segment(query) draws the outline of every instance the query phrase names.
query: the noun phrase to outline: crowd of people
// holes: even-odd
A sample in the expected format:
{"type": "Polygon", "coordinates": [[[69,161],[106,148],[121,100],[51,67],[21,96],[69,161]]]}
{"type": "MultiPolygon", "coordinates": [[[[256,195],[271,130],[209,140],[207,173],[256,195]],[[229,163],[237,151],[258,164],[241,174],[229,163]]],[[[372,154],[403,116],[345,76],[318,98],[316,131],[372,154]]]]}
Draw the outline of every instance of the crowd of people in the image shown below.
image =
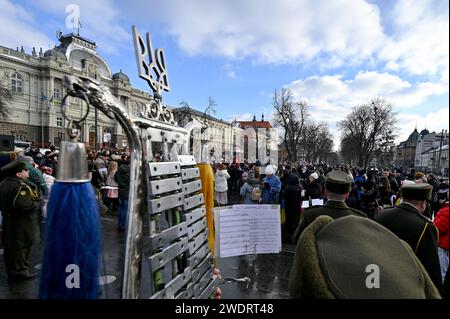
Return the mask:
{"type": "Polygon", "coordinates": [[[282,242],[296,244],[303,230],[319,216],[327,215],[335,219],[348,215],[352,215],[371,219],[389,229],[409,244],[423,264],[434,284],[441,291],[448,267],[448,234],[449,230],[448,215],[448,201],[449,187],[448,182],[438,178],[432,173],[426,174],[412,170],[403,171],[393,168],[378,169],[372,166],[366,169],[343,164],[335,166],[331,166],[324,163],[314,164],[302,162],[297,164],[284,162],[277,167],[269,164],[263,165],[258,162],[254,164],[245,163],[225,165],[219,164],[213,166],[215,173],[215,199],[217,205],[228,205],[228,196],[239,195],[237,203],[254,204],[279,204],[283,215],[282,242]],[[405,221],[398,217],[407,211],[414,214],[411,220],[406,214],[405,221]],[[325,204],[316,206],[311,205],[313,199],[321,199],[325,204]],[[303,208],[306,201],[310,208],[303,208]]]}
{"type": "MultiPolygon", "coordinates": [[[[412,170],[405,171],[389,168],[379,170],[374,167],[361,168],[344,165],[330,166],[325,163],[315,164],[305,162],[293,163],[284,162],[276,166],[269,163],[263,165],[258,161],[254,163],[211,164],[214,171],[214,197],[216,206],[235,204],[280,204],[282,217],[282,239],[284,243],[297,244],[302,233],[318,216],[327,215],[335,219],[350,215],[372,219],[385,227],[409,244],[423,264],[436,287],[441,290],[448,266],[448,182],[439,179],[431,173],[426,174],[412,170]],[[413,220],[409,214],[399,226],[400,215],[407,211],[420,217],[413,220]],[[313,206],[312,201],[317,199],[322,200],[323,205],[313,206]]],[[[46,217],[46,204],[57,173],[58,153],[54,148],[42,155],[37,148],[27,152],[20,152],[8,160],[16,164],[2,165],[0,191],[0,209],[6,222],[13,219],[14,212],[20,210],[27,214],[35,211],[42,225],[46,217]]],[[[99,204],[103,212],[117,212],[118,218],[117,229],[122,232],[125,228],[130,182],[130,167],[129,154],[105,151],[96,152],[92,150],[86,155],[92,184],[97,191],[99,204]]],[[[14,234],[1,241],[5,246],[5,261],[11,280],[22,280],[32,277],[27,266],[29,251],[36,230],[35,225],[27,222],[16,239],[14,234]],[[19,245],[8,246],[8,241],[19,245]]]]}

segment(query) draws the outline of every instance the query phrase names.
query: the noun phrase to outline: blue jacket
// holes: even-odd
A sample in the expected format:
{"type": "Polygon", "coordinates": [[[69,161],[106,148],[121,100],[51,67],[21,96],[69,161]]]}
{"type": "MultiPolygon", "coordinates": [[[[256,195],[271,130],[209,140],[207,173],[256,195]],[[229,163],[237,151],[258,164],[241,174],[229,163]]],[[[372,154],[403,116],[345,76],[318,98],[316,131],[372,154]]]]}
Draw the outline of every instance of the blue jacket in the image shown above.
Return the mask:
{"type": "Polygon", "coordinates": [[[279,195],[281,188],[281,182],[278,176],[274,175],[270,175],[272,176],[267,176],[264,178],[263,185],[263,195],[262,193],[263,200],[263,204],[278,204],[279,195]]]}

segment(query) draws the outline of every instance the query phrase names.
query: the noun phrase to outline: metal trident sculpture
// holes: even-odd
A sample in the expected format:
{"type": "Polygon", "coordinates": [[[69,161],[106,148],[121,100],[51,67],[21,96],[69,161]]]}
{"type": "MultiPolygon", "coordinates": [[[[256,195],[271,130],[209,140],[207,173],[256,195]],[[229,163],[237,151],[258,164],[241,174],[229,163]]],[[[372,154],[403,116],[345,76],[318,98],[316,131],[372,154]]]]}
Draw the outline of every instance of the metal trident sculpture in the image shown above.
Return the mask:
{"type": "MultiPolygon", "coordinates": [[[[152,298],[207,298],[212,295],[218,284],[217,278],[213,273],[212,255],[208,246],[208,233],[205,208],[199,169],[193,156],[188,155],[188,131],[173,124],[173,113],[162,105],[160,90],[169,90],[163,50],[157,48],[156,59],[150,54],[150,65],[144,64],[147,54],[142,39],[133,26],[137,53],[140,76],[147,80],[154,91],[154,100],[140,109],[140,116],[133,116],[128,110],[101,82],[90,78],[73,76],[65,77],[63,83],[68,95],[83,99],[110,118],[117,120],[122,127],[128,139],[131,163],[130,172],[130,188],[127,218],[126,243],[121,298],[139,298],[141,288],[141,265],[147,261],[151,273],[149,286],[152,298]],[[152,162],[154,144],[159,144],[162,150],[164,162],[152,162]],[[156,79],[149,73],[152,69],[156,74],[156,79]],[[149,226],[147,231],[143,226],[146,222],[149,226]]],[[[147,33],[147,43],[152,53],[150,38],[147,33]]],[[[86,119],[86,114],[77,124],[86,119]]]]}
{"type": "Polygon", "coordinates": [[[134,39],[135,50],[139,76],[143,79],[147,81],[155,94],[155,99],[161,99],[162,90],[170,91],[170,87],[168,79],[168,75],[165,61],[164,50],[158,47],[153,55],[153,48],[150,35],[147,31],[146,36],[146,40],[147,47],[144,42],[144,41],[136,27],[137,26],[132,26],[133,37],[134,39]],[[152,70],[156,76],[156,79],[152,73],[152,70]],[[147,55],[148,57],[148,65],[147,62],[147,55]]]}

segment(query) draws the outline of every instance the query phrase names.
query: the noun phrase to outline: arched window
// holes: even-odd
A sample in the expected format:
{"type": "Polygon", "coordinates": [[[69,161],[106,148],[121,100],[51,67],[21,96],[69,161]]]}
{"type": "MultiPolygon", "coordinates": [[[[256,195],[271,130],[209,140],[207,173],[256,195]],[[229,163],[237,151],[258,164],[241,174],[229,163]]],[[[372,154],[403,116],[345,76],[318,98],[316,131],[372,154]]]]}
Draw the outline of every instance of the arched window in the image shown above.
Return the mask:
{"type": "Polygon", "coordinates": [[[23,78],[18,73],[14,73],[11,78],[11,89],[13,92],[17,92],[19,93],[23,92],[23,78]]]}
{"type": "Polygon", "coordinates": [[[248,137],[246,134],[244,137],[244,159],[247,160],[248,160],[248,137]]]}

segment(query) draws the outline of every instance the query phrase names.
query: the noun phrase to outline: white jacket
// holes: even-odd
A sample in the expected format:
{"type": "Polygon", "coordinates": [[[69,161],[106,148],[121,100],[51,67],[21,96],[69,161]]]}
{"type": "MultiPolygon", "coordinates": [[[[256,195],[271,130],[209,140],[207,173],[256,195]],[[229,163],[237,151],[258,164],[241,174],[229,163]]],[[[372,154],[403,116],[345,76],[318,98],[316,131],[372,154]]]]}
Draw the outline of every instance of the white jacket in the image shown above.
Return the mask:
{"type": "Polygon", "coordinates": [[[231,177],[230,176],[227,171],[228,170],[218,170],[215,175],[214,181],[215,183],[214,190],[217,192],[224,192],[228,190],[228,188],[227,179],[231,177]]]}

